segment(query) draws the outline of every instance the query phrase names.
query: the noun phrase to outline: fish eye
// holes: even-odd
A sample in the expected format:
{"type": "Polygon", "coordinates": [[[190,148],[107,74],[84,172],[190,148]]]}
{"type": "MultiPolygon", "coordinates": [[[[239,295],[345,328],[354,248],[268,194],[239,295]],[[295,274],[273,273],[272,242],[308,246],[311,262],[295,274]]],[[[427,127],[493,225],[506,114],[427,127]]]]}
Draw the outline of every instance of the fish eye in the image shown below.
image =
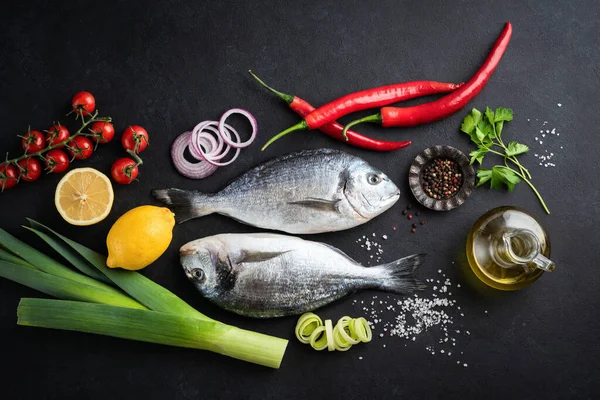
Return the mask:
{"type": "Polygon", "coordinates": [[[376,185],[380,183],[382,179],[378,175],[374,174],[370,174],[367,178],[368,183],[372,185],[376,185]]]}
{"type": "Polygon", "coordinates": [[[196,280],[200,281],[204,280],[205,275],[203,270],[201,269],[196,268],[191,271],[191,276],[196,280]]]}

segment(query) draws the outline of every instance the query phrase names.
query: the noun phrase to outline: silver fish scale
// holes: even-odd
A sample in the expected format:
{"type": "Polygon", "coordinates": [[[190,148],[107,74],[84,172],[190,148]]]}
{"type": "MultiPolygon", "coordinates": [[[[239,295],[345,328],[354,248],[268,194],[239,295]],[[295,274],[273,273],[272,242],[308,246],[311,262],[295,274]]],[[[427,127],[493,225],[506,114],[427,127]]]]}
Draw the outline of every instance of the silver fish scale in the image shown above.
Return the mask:
{"type": "Polygon", "coordinates": [[[344,230],[363,224],[393,206],[400,196],[400,191],[387,176],[358,157],[333,149],[318,149],[297,152],[270,160],[252,169],[239,177],[218,193],[212,194],[174,189],[157,189],[152,192],[155,197],[170,206],[174,212],[178,223],[213,213],[225,215],[246,224],[266,229],[278,230],[296,234],[310,234],[344,230]]]}
{"type": "Polygon", "coordinates": [[[265,318],[298,314],[318,308],[360,290],[369,289],[387,290],[396,293],[407,293],[418,288],[418,284],[412,276],[413,269],[420,264],[422,256],[411,256],[386,265],[371,267],[362,266],[340,251],[323,243],[313,242],[289,236],[270,234],[222,234],[201,239],[188,243],[181,248],[181,262],[186,274],[204,296],[227,310],[250,317],[265,318]]]}
{"type": "MultiPolygon", "coordinates": [[[[332,201],[340,200],[339,211],[352,215],[356,214],[345,200],[343,192],[343,175],[351,162],[364,162],[359,159],[338,151],[327,149],[296,153],[296,156],[286,156],[269,161],[255,168],[234,181],[215,196],[215,200],[219,205],[219,213],[238,219],[243,212],[245,222],[257,226],[268,224],[286,226],[290,232],[296,231],[295,226],[303,226],[312,221],[319,225],[317,229],[334,230],[343,216],[330,210],[306,207],[291,202],[306,198],[325,199],[332,201]],[[303,197],[300,193],[308,193],[303,197]]],[[[356,220],[352,217],[350,224],[357,225],[356,220]]]]}
{"type": "Polygon", "coordinates": [[[361,266],[335,253],[326,247],[314,246],[309,252],[304,249],[294,250],[260,263],[243,263],[235,265],[233,272],[236,276],[236,284],[232,291],[220,294],[224,301],[238,313],[243,314],[245,309],[264,310],[262,317],[278,316],[283,312],[296,314],[320,307],[356,291],[373,285],[376,278],[361,266]],[[318,257],[318,264],[313,257],[318,257]]]}

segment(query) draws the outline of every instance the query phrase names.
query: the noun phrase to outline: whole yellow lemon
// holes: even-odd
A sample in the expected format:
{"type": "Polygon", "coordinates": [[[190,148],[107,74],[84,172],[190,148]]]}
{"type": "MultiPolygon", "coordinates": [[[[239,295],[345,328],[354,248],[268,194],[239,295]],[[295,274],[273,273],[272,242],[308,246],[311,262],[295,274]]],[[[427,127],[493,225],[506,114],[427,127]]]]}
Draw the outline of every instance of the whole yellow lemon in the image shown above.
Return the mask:
{"type": "Polygon", "coordinates": [[[175,223],[174,214],[167,208],[152,206],[139,206],[125,213],[115,222],[108,234],[106,241],[108,249],[107,266],[111,268],[121,268],[129,270],[139,270],[149,265],[159,258],[167,249],[172,239],[172,231],[175,223]]]}

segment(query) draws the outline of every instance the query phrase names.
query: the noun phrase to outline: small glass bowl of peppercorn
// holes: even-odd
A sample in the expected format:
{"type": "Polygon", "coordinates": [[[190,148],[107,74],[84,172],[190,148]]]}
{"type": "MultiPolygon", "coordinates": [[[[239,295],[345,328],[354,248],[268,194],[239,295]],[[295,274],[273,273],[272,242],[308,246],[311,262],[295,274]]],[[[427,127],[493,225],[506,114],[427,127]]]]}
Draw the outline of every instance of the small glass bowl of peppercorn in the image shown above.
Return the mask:
{"type": "Polygon", "coordinates": [[[444,146],[440,145],[426,149],[415,158],[409,170],[409,184],[415,198],[425,207],[438,211],[447,211],[462,205],[472,192],[475,184],[475,170],[470,164],[467,156],[459,150],[450,146],[444,146]]]}

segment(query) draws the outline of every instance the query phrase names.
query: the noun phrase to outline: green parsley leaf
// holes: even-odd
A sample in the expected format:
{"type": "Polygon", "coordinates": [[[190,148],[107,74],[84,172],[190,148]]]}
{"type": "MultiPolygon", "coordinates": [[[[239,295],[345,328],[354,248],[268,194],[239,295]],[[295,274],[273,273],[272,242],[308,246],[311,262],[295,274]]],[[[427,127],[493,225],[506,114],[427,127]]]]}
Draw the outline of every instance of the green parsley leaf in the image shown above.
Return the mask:
{"type": "Polygon", "coordinates": [[[476,150],[471,151],[469,155],[471,156],[470,164],[472,165],[476,161],[480,164],[482,164],[483,159],[486,154],[487,154],[488,150],[487,148],[481,148],[481,147],[476,150]]]}
{"type": "Polygon", "coordinates": [[[510,157],[525,153],[529,151],[529,147],[526,145],[518,143],[515,141],[509,143],[505,152],[508,157],[510,157]]]}
{"type": "Polygon", "coordinates": [[[507,121],[512,121],[513,119],[513,113],[512,109],[508,108],[498,107],[496,110],[495,115],[494,122],[507,121]]]}
{"type": "Polygon", "coordinates": [[[494,113],[490,107],[486,107],[485,115],[490,124],[494,124],[495,121],[496,123],[494,113]]]}
{"type": "Polygon", "coordinates": [[[471,110],[471,114],[474,120],[475,125],[476,125],[480,122],[482,118],[482,114],[478,109],[474,108],[471,110]]]}
{"type": "Polygon", "coordinates": [[[496,165],[491,170],[480,168],[477,172],[478,182],[476,187],[480,186],[489,181],[492,189],[501,190],[504,184],[507,186],[509,191],[513,191],[515,185],[522,180],[517,176],[513,170],[504,166],[496,165]]]}
{"type": "Polygon", "coordinates": [[[516,184],[524,180],[531,186],[546,212],[550,213],[541,196],[530,181],[531,177],[530,173],[525,169],[516,157],[530,150],[528,146],[515,141],[511,142],[506,146],[501,138],[505,122],[513,120],[513,109],[498,107],[494,112],[490,107],[486,107],[484,113],[474,108],[464,119],[460,131],[467,133],[478,148],[470,152],[470,164],[477,162],[481,165],[488,153],[493,153],[499,156],[505,163],[494,166],[490,169],[481,168],[477,169],[478,187],[488,183],[492,189],[500,190],[505,186],[512,192],[516,184]],[[503,153],[494,149],[501,148],[503,153]],[[509,165],[515,165],[514,169],[509,165]]]}
{"type": "Polygon", "coordinates": [[[502,189],[503,184],[507,186],[509,191],[513,191],[515,184],[519,183],[521,180],[512,170],[503,166],[496,165],[492,168],[490,185],[492,189],[498,190],[502,189]]]}
{"type": "Polygon", "coordinates": [[[488,120],[482,120],[478,123],[477,127],[481,130],[485,137],[493,137],[493,134],[494,130],[491,124],[486,121],[488,120]]]}
{"type": "Polygon", "coordinates": [[[498,187],[494,188],[498,190],[500,189],[502,183],[506,185],[509,191],[513,191],[515,185],[522,181],[518,176],[517,176],[515,172],[509,168],[502,166],[494,166],[492,170],[492,181],[491,186],[494,187],[494,178],[496,177],[498,181],[498,187]]]}
{"type": "Polygon", "coordinates": [[[475,130],[475,135],[477,140],[476,143],[482,143],[486,137],[488,135],[486,135],[481,131],[479,127],[476,127],[475,130]]]}
{"type": "Polygon", "coordinates": [[[464,119],[461,125],[461,131],[470,135],[473,131],[474,130],[476,125],[472,116],[471,115],[467,115],[464,119]]]}
{"type": "Polygon", "coordinates": [[[502,131],[504,123],[504,121],[500,121],[495,123],[496,129],[496,136],[500,138],[502,131]]]}
{"type": "Polygon", "coordinates": [[[476,186],[477,187],[481,186],[482,185],[490,180],[492,176],[492,170],[481,168],[477,171],[478,182],[476,186]]]}
{"type": "Polygon", "coordinates": [[[481,112],[480,112],[476,109],[472,109],[471,113],[469,114],[465,117],[461,126],[461,131],[470,135],[473,133],[475,128],[480,121],[481,119],[481,112]]]}

